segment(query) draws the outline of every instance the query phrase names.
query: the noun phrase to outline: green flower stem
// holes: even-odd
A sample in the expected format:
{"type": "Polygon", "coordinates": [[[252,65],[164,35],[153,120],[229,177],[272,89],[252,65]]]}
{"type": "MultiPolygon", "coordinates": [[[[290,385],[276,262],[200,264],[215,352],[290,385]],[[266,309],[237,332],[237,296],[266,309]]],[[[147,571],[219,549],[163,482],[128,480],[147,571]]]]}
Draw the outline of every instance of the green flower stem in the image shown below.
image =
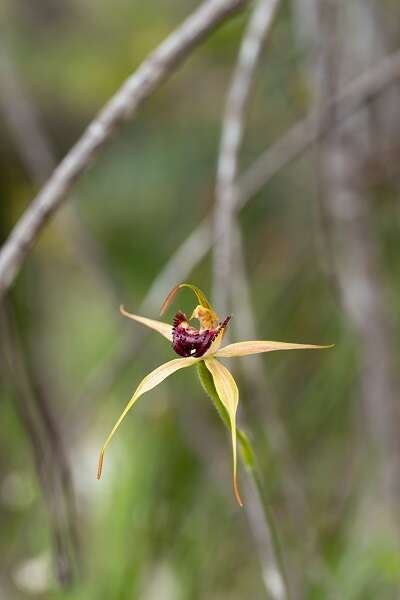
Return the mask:
{"type": "MultiPolygon", "coordinates": [[[[286,600],[290,599],[288,582],[281,548],[274,519],[266,498],[259,468],[256,460],[256,456],[251,443],[247,435],[241,429],[237,428],[237,437],[239,444],[239,450],[241,459],[249,475],[252,479],[258,494],[261,507],[262,507],[266,523],[269,529],[272,542],[274,555],[276,564],[285,587],[285,596],[286,600]]],[[[202,360],[197,365],[197,371],[200,382],[205,392],[211,399],[220,417],[227,428],[230,432],[230,422],[228,414],[220,399],[214,384],[211,374],[202,360]]]]}

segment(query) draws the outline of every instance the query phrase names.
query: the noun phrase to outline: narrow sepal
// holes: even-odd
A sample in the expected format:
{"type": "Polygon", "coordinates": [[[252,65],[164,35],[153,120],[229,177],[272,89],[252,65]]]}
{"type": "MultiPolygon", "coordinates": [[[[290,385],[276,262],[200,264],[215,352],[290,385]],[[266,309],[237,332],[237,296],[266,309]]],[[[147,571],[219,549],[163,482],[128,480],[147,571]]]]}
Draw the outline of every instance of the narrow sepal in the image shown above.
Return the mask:
{"type": "Polygon", "coordinates": [[[123,411],[110,433],[101,449],[98,462],[97,479],[100,479],[102,474],[104,458],[104,453],[112,438],[129,411],[141,396],[155,387],[165,379],[176,371],[183,368],[190,367],[200,360],[199,359],[188,357],[184,358],[174,359],[160,366],[146,376],[140,383],[131,399],[123,411]]]}
{"type": "Polygon", "coordinates": [[[219,349],[215,352],[215,356],[220,357],[233,357],[246,356],[261,353],[280,350],[291,350],[314,349],[325,349],[334,347],[334,345],[320,345],[302,344],[271,341],[245,341],[241,342],[233,343],[219,349]]]}
{"type": "Polygon", "coordinates": [[[121,305],[120,307],[120,311],[122,315],[128,318],[136,321],[158,332],[167,339],[172,342],[172,326],[167,323],[151,319],[134,314],[130,313],[121,305]]]}

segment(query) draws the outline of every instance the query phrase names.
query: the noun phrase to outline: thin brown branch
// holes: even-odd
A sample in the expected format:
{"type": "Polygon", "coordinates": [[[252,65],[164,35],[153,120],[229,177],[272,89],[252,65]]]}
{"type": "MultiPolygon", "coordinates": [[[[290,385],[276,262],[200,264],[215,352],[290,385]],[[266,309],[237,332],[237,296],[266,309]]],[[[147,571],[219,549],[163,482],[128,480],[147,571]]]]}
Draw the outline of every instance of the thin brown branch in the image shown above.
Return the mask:
{"type": "MultiPolygon", "coordinates": [[[[400,526],[398,507],[400,492],[399,431],[397,413],[397,383],[395,375],[395,354],[389,305],[386,293],[377,235],[370,214],[370,194],[364,176],[368,154],[364,150],[363,142],[368,121],[368,110],[359,120],[342,125],[338,123],[337,111],[328,100],[338,84],[335,74],[337,60],[346,60],[347,70],[355,72],[359,67],[358,55],[349,48],[345,57],[340,56],[339,49],[332,39],[332,15],[325,14],[325,19],[320,19],[324,46],[322,71],[325,75],[320,80],[321,114],[320,127],[329,127],[329,134],[319,143],[317,168],[320,172],[320,199],[327,223],[324,233],[332,253],[335,272],[344,313],[359,342],[357,352],[360,365],[360,387],[367,428],[375,455],[378,459],[378,471],[375,475],[384,517],[389,527],[400,526]]],[[[331,0],[331,10],[337,11],[341,5],[337,0],[331,0]]],[[[375,15],[367,11],[365,16],[369,20],[373,29],[375,15]]],[[[379,129],[380,136],[385,133],[385,122],[381,120],[379,129]]],[[[399,119],[400,114],[397,97],[394,104],[399,119]]],[[[382,113],[382,105],[375,108],[382,113]]]]}
{"type": "MultiPolygon", "coordinates": [[[[231,84],[228,90],[221,137],[217,171],[216,202],[214,213],[214,298],[219,310],[224,314],[230,313],[232,297],[234,238],[235,234],[238,191],[237,182],[239,155],[242,142],[246,118],[246,112],[252,83],[263,45],[272,24],[279,0],[257,0],[242,40],[231,84]]],[[[261,489],[254,484],[248,486],[245,509],[258,557],[267,594],[274,600],[287,600],[289,596],[288,585],[272,528],[272,521],[261,496],[261,489]]]]}
{"type": "MultiPolygon", "coordinates": [[[[252,425],[262,419],[262,415],[267,414],[270,445],[278,461],[283,461],[283,495],[286,502],[289,514],[302,514],[297,522],[304,522],[305,513],[297,501],[300,493],[300,500],[303,500],[296,471],[290,459],[289,446],[286,431],[273,409],[270,387],[267,383],[260,356],[254,356],[252,361],[239,361],[245,386],[255,399],[256,405],[242,407],[241,412],[246,424],[252,425]],[[258,413],[255,418],[250,417],[253,413],[258,413]],[[262,396],[262,407],[260,400],[262,396]]],[[[234,230],[233,248],[232,249],[235,268],[232,273],[231,291],[232,295],[232,309],[235,316],[234,327],[238,339],[257,339],[256,328],[252,308],[244,261],[241,232],[237,224],[234,230]]],[[[249,505],[248,518],[250,527],[257,544],[261,561],[264,582],[272,597],[277,597],[270,589],[271,585],[271,578],[270,565],[274,563],[273,556],[273,546],[271,542],[271,533],[268,529],[268,524],[262,514],[262,509],[256,488],[250,483],[248,491],[251,501],[249,505]]],[[[298,572],[291,564],[288,575],[290,588],[298,590],[298,572]]],[[[286,597],[284,580],[278,574],[278,580],[275,574],[272,578],[276,583],[281,597],[286,597]]]]}
{"type": "MultiPolygon", "coordinates": [[[[285,600],[287,595],[279,564],[275,552],[275,545],[274,532],[269,521],[270,515],[266,518],[264,506],[265,502],[261,495],[257,482],[251,477],[246,477],[243,482],[244,488],[246,517],[249,524],[249,531],[253,542],[256,546],[262,570],[261,574],[267,596],[271,600],[285,600]]],[[[220,462],[217,457],[223,456],[220,440],[206,420],[197,414],[194,420],[192,413],[187,412],[184,418],[184,425],[182,429],[182,433],[186,439],[188,444],[203,462],[209,477],[221,490],[222,495],[227,493],[227,485],[220,485],[224,480],[224,471],[220,462]],[[207,438],[207,444],[203,443],[207,438]]],[[[297,599],[297,594],[292,597],[297,599]]]]}
{"type": "Polygon", "coordinates": [[[79,555],[79,547],[74,493],[70,468],[58,426],[50,408],[45,387],[41,386],[32,370],[26,362],[11,310],[3,300],[0,306],[1,353],[2,357],[1,364],[3,372],[15,399],[15,406],[27,435],[29,441],[38,478],[49,513],[49,522],[53,540],[55,559],[59,581],[64,586],[72,583],[78,571],[79,555]]]}
{"type": "Polygon", "coordinates": [[[310,62],[314,63],[314,69],[318,74],[319,84],[318,97],[316,109],[319,113],[317,127],[321,132],[316,142],[314,155],[317,186],[317,199],[319,218],[317,234],[317,241],[322,264],[327,276],[330,281],[332,290],[338,300],[340,294],[338,278],[335,263],[334,250],[332,246],[331,223],[326,210],[326,205],[324,201],[323,153],[321,150],[328,135],[324,139],[322,132],[326,131],[331,132],[335,127],[337,120],[337,106],[329,100],[335,96],[339,85],[339,46],[340,42],[339,27],[339,22],[341,15],[341,10],[337,0],[317,0],[316,9],[316,18],[318,25],[318,41],[310,62]]]}
{"type": "Polygon", "coordinates": [[[140,106],[157,88],[190,54],[193,48],[203,41],[211,31],[246,4],[248,0],[207,0],[146,59],[135,73],[131,75],[91,123],[82,136],[63,160],[15,226],[0,253],[0,297],[10,287],[33,246],[40,233],[68,196],[77,180],[124,122],[134,116],[140,106]]]}
{"type": "MultiPolygon", "coordinates": [[[[260,156],[253,164],[239,179],[239,191],[238,205],[240,209],[271,180],[273,176],[301,155],[315,143],[329,132],[328,126],[319,127],[319,109],[314,109],[306,118],[295,125],[283,136],[260,156]]],[[[400,80],[400,51],[397,51],[378,62],[376,66],[368,70],[349,84],[332,99],[328,99],[326,110],[335,110],[337,122],[341,122],[348,118],[370,101],[381,94],[390,86],[400,80]]]]}
{"type": "Polygon", "coordinates": [[[228,300],[230,296],[230,285],[231,277],[234,218],[236,213],[238,192],[237,185],[239,154],[243,138],[246,113],[252,84],[263,45],[271,27],[280,0],[257,0],[242,40],[231,83],[227,95],[223,121],[217,169],[216,194],[216,201],[214,215],[214,290],[215,302],[219,306],[219,310],[225,314],[229,312],[228,300]]]}
{"type": "MultiPolygon", "coordinates": [[[[297,589],[296,599],[300,600],[304,571],[312,564],[313,568],[320,571],[330,586],[331,590],[335,588],[332,577],[323,560],[316,531],[313,522],[312,511],[305,488],[305,483],[300,469],[293,455],[287,431],[275,408],[276,400],[268,380],[265,364],[259,355],[254,355],[251,360],[243,360],[240,365],[245,387],[254,401],[246,404],[246,419],[251,425],[259,421],[263,414],[268,425],[268,433],[263,435],[280,465],[280,478],[283,499],[287,513],[296,526],[301,522],[303,534],[303,564],[295,564],[291,561],[289,571],[289,578],[292,590],[297,589]]],[[[234,254],[235,266],[232,285],[233,297],[233,312],[235,316],[233,323],[238,339],[257,339],[257,333],[248,280],[246,275],[240,229],[236,228],[235,235],[235,250],[234,254]]],[[[290,561],[290,548],[287,552],[290,561]]]]}

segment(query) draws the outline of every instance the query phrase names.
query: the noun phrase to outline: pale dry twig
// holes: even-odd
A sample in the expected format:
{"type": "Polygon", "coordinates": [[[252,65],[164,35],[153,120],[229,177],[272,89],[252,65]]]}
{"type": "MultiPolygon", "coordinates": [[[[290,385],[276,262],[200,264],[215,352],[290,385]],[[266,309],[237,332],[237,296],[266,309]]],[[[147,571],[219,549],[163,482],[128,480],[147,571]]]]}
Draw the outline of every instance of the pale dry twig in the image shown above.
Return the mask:
{"type": "MultiPolygon", "coordinates": [[[[330,246],[340,298],[348,323],[358,338],[358,355],[360,367],[360,386],[367,427],[378,460],[377,485],[382,513],[390,527],[400,527],[398,508],[400,493],[399,429],[397,415],[397,379],[395,375],[395,352],[389,304],[386,294],[377,233],[370,215],[370,191],[364,180],[367,168],[364,139],[368,124],[368,110],[358,120],[343,124],[339,122],[340,112],[329,100],[339,83],[334,71],[342,71],[344,60],[349,73],[359,70],[359,57],[355,48],[357,36],[364,37],[364,30],[351,21],[346,25],[354,30],[355,43],[349,45],[346,53],[340,52],[341,46],[332,41],[332,17],[325,18],[320,20],[325,61],[321,69],[324,76],[319,78],[321,105],[320,128],[329,127],[329,134],[319,145],[317,167],[321,183],[320,199],[327,222],[324,233],[330,246]]],[[[377,85],[391,72],[400,77],[400,51],[382,61],[381,72],[377,71],[377,85]]],[[[384,111],[388,110],[387,103],[376,108],[381,117],[377,126],[378,136],[387,133],[384,111]]],[[[374,11],[366,4],[364,16],[372,31],[376,27],[374,11]]],[[[341,0],[330,0],[333,11],[345,7],[341,0]]],[[[397,110],[397,121],[391,125],[396,127],[400,113],[397,95],[393,108],[397,110]]],[[[372,40],[366,49],[366,54],[376,52],[372,40]]],[[[371,503],[372,511],[377,511],[375,493],[371,503]]],[[[341,26],[345,26],[344,19],[337,19],[341,26]]]]}
{"type": "MultiPolygon", "coordinates": [[[[214,290],[215,302],[222,314],[230,312],[232,295],[234,239],[237,226],[236,212],[237,208],[237,181],[239,157],[244,131],[247,107],[252,83],[262,47],[272,24],[279,0],[257,0],[247,27],[243,36],[231,83],[228,90],[222,128],[217,170],[216,199],[214,214],[214,253],[213,257],[214,271],[214,290]]],[[[278,548],[273,530],[273,521],[265,500],[261,497],[262,489],[252,478],[247,488],[246,514],[257,551],[267,595],[275,600],[285,600],[289,598],[288,584],[284,570],[284,564],[278,548]]]]}
{"type": "Polygon", "coordinates": [[[110,140],[121,124],[133,116],[148,97],[189,55],[192,49],[202,41],[217,26],[245,5],[248,0],[207,0],[175,30],[142,64],[126,81],[87,128],[81,137],[53,173],[48,181],[15,226],[0,253],[0,296],[4,294],[13,282],[41,231],[65,200],[75,183],[99,152],[110,140]]]}
{"type": "Polygon", "coordinates": [[[230,296],[230,287],[232,264],[233,230],[238,198],[237,180],[239,161],[239,154],[243,138],[246,113],[250,92],[256,69],[263,45],[272,24],[280,0],[258,0],[254,8],[241,44],[231,83],[228,90],[223,120],[217,169],[216,194],[216,201],[214,213],[214,288],[215,302],[223,313],[229,312],[228,300],[230,296]]]}

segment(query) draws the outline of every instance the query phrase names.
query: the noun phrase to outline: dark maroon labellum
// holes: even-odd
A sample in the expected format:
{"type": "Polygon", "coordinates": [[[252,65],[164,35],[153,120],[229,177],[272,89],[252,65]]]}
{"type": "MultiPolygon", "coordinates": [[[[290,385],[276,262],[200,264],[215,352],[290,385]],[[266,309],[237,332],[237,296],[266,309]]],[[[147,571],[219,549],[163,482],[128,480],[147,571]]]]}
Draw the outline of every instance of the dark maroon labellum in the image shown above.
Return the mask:
{"type": "Polygon", "coordinates": [[[188,326],[188,321],[186,315],[182,312],[178,312],[175,316],[173,323],[173,341],[172,345],[176,353],[184,357],[200,357],[204,355],[222,329],[226,327],[231,317],[229,315],[217,328],[213,329],[205,330],[201,332],[194,328],[188,326]]]}

